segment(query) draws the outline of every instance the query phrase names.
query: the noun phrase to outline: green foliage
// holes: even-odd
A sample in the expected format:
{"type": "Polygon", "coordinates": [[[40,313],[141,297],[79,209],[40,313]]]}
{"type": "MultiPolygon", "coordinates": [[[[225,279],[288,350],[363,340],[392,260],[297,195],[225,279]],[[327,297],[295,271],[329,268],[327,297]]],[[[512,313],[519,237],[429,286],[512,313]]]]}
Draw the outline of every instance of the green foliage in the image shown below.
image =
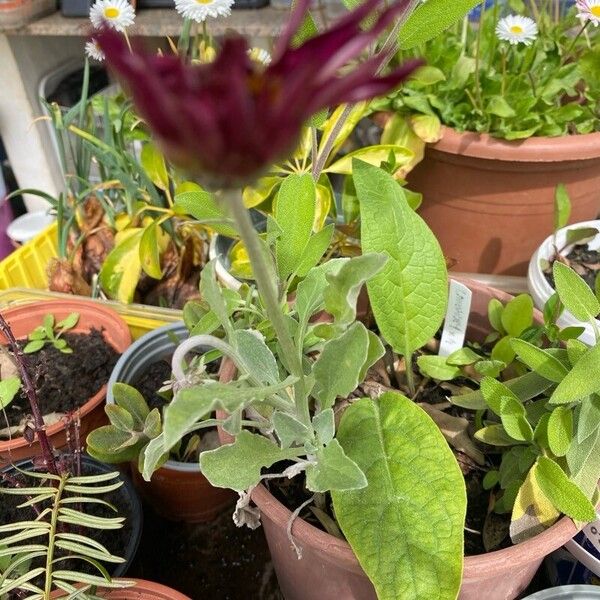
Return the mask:
{"type": "MultiPolygon", "coordinates": [[[[398,91],[391,95],[385,107],[411,119],[414,115],[435,115],[444,124],[457,130],[491,134],[496,137],[513,140],[537,136],[556,136],[590,133],[599,130],[598,104],[600,96],[600,80],[597,75],[598,57],[597,32],[587,29],[591,38],[588,46],[584,36],[573,37],[573,30],[580,31],[582,26],[576,16],[575,6],[556,21],[549,5],[543,5],[531,12],[532,3],[522,3],[518,9],[502,8],[499,2],[489,9],[483,9],[480,24],[465,22],[464,26],[451,28],[442,35],[437,34],[469,5],[474,6],[477,2],[428,1],[419,6],[401,32],[401,48],[416,48],[401,54],[401,60],[419,56],[432,68],[436,69],[437,76],[425,79],[414,77],[398,91]],[[531,46],[520,44],[514,45],[498,40],[495,31],[498,20],[510,12],[527,15],[536,20],[540,33],[531,46]]],[[[565,221],[565,210],[556,223],[565,221]]],[[[562,191],[558,190],[556,195],[562,199],[562,191]]]]}
{"type": "Polygon", "coordinates": [[[438,428],[426,413],[401,394],[387,393],[377,401],[362,398],[344,411],[337,438],[347,454],[365,473],[369,485],[357,490],[332,492],[336,517],[344,534],[350,543],[361,565],[373,583],[379,599],[416,598],[455,598],[461,583],[463,552],[463,531],[466,508],[466,495],[462,474],[454,457],[438,428]]]}
{"type": "Polygon", "coordinates": [[[5,558],[0,568],[0,597],[17,591],[33,598],[49,598],[60,592],[85,600],[96,600],[96,588],[120,588],[132,586],[132,582],[111,579],[104,564],[120,564],[125,560],[110,553],[106,547],[94,539],[86,530],[116,530],[123,526],[124,518],[91,515],[84,511],[90,504],[102,505],[112,511],[117,510],[100,496],[117,490],[123,483],[118,472],[96,475],[75,477],[67,474],[58,476],[42,473],[22,471],[18,476],[22,476],[33,485],[18,487],[0,487],[0,494],[22,497],[23,501],[19,508],[24,512],[30,511],[33,504],[39,507],[39,515],[33,520],[22,520],[0,526],[0,557],[5,558]],[[72,561],[85,562],[94,568],[94,574],[71,570],[64,564],[67,557],[72,561]]]}
{"type": "Polygon", "coordinates": [[[62,320],[56,323],[54,315],[50,314],[45,315],[42,325],[35,328],[28,336],[28,342],[23,349],[24,354],[35,353],[42,349],[45,345],[49,344],[63,353],[68,354],[74,352],[68,345],[66,340],[62,337],[64,333],[75,327],[79,320],[79,313],[72,313],[62,320]]]}

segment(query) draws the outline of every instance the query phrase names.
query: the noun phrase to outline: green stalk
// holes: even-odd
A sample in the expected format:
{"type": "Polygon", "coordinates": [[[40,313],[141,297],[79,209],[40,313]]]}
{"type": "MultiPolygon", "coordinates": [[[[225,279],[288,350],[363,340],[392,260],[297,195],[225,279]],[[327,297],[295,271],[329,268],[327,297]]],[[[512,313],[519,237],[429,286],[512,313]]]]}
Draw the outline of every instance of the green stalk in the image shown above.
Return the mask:
{"type": "Polygon", "coordinates": [[[296,349],[285,319],[279,299],[276,284],[277,278],[272,261],[267,259],[258,234],[254,227],[248,212],[244,204],[240,190],[222,190],[222,196],[232,214],[239,235],[248,253],[258,291],[264,304],[267,315],[273,326],[279,343],[283,351],[290,373],[299,379],[295,386],[295,403],[297,416],[304,424],[311,426],[310,415],[304,373],[302,363],[296,353],[296,349]]]}
{"type": "Polygon", "coordinates": [[[189,49],[190,35],[192,23],[192,19],[185,19],[183,25],[182,31],[178,41],[178,45],[177,48],[180,55],[188,56],[187,55],[189,49]]]}
{"type": "Polygon", "coordinates": [[[59,512],[60,502],[64,488],[69,478],[62,476],[59,484],[52,509],[52,515],[50,524],[50,528],[48,540],[48,552],[46,558],[45,583],[44,600],[50,600],[52,591],[52,575],[54,551],[55,545],[54,540],[57,530],[59,512]]]}
{"type": "Polygon", "coordinates": [[[483,104],[481,92],[480,74],[481,56],[481,44],[483,25],[485,10],[485,4],[482,4],[479,18],[479,22],[476,41],[475,64],[475,94],[479,108],[483,113],[483,104]]]}

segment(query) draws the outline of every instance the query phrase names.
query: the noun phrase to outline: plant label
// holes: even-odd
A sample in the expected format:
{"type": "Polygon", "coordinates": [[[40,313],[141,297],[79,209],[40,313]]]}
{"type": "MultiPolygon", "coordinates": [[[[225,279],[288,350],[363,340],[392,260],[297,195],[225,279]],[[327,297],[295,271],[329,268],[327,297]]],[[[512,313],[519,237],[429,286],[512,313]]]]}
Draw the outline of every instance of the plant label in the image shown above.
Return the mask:
{"type": "Polygon", "coordinates": [[[467,286],[454,280],[450,280],[448,306],[441,338],[439,353],[440,356],[448,356],[463,347],[470,311],[472,292],[467,286]]]}
{"type": "Polygon", "coordinates": [[[585,526],[582,530],[584,534],[593,545],[598,552],[600,552],[600,517],[598,519],[592,522],[585,526]]]}

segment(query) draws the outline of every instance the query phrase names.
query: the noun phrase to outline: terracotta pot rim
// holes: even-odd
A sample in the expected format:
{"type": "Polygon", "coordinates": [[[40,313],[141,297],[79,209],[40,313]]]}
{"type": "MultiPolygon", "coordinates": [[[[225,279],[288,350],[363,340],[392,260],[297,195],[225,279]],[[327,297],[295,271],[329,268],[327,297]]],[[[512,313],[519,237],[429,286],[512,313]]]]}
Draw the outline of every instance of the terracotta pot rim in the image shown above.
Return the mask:
{"type": "Polygon", "coordinates": [[[532,137],[522,140],[507,140],[493,137],[488,133],[460,132],[450,127],[442,126],[442,138],[436,143],[431,145],[429,149],[457,155],[485,159],[512,162],[564,162],[580,160],[591,160],[600,158],[600,132],[553,137],[532,137]]]}
{"type": "Polygon", "coordinates": [[[189,597],[180,592],[162,584],[143,579],[127,578],[127,580],[137,582],[134,587],[123,590],[107,590],[103,596],[109,599],[120,594],[144,594],[144,600],[151,600],[154,598],[169,598],[172,600],[190,600],[189,597]]]}
{"type": "MultiPolygon", "coordinates": [[[[45,313],[53,311],[52,307],[56,306],[77,312],[97,315],[97,325],[108,331],[117,332],[119,340],[115,341],[114,347],[119,353],[123,353],[131,343],[131,334],[125,321],[112,309],[84,300],[74,299],[72,300],[54,300],[46,302],[35,302],[24,304],[1,311],[3,315],[10,325],[11,315],[18,315],[37,307],[43,307],[45,313]]],[[[101,389],[79,408],[79,415],[81,419],[89,414],[103,402],[106,396],[107,384],[104,384],[101,389]]],[[[7,452],[23,448],[31,445],[21,436],[7,441],[0,441],[0,452],[7,452]]],[[[46,433],[50,437],[62,431],[66,425],[60,421],[46,428],[46,433]]],[[[73,331],[81,332],[76,325],[73,331]]]]}

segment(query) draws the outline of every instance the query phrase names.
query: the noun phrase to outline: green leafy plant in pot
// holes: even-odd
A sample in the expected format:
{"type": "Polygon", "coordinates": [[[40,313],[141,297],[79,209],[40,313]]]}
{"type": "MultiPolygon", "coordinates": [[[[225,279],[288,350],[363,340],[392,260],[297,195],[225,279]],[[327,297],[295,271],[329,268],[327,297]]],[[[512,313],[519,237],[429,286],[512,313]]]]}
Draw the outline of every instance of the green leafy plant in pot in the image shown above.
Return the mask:
{"type": "MultiPolygon", "coordinates": [[[[531,3],[518,1],[496,2],[488,9],[481,8],[480,23],[468,22],[428,42],[422,51],[429,65],[379,106],[392,114],[382,135],[385,142],[416,147],[425,138],[429,142],[424,159],[408,176],[409,187],[425,197],[421,213],[440,241],[447,256],[458,262],[458,271],[524,275],[528,259],[552,227],[552,202],[555,186],[564,182],[573,200],[574,223],[595,218],[598,210],[599,123],[598,118],[597,29],[591,25],[599,21],[590,11],[589,2],[583,0],[566,12],[555,10],[559,3],[531,3]],[[430,135],[436,121],[444,126],[438,141],[430,135]]],[[[413,52],[402,53],[403,60],[413,52]]]]}

